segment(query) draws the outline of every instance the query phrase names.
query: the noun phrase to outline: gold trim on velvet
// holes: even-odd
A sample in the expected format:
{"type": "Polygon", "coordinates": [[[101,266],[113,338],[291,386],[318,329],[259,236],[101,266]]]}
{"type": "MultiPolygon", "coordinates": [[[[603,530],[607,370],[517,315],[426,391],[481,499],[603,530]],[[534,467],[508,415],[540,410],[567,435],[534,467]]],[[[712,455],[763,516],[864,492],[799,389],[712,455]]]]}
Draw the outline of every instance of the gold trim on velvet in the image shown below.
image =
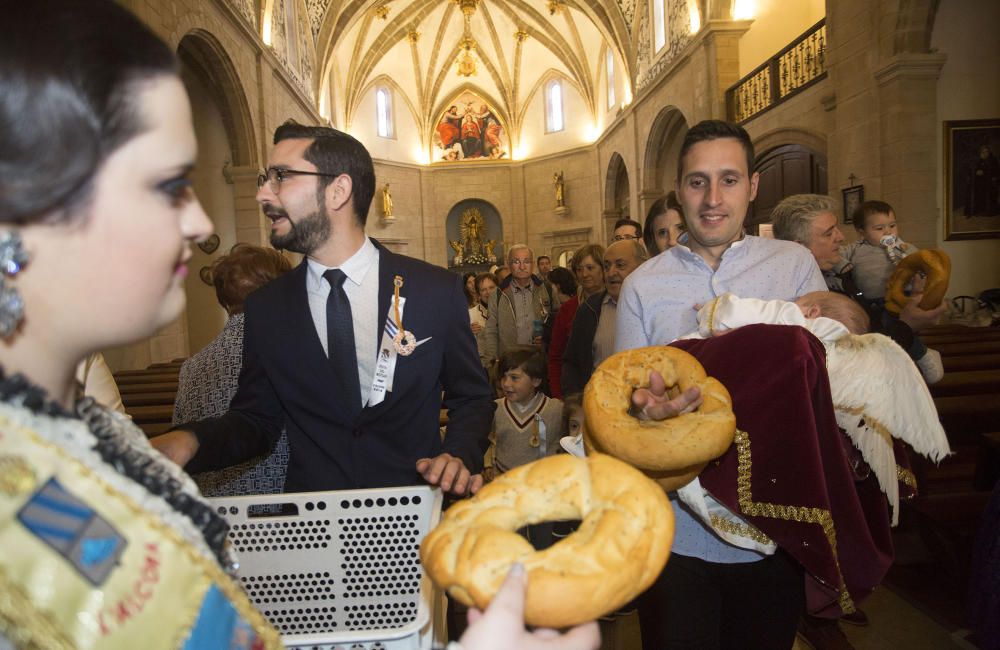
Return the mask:
{"type": "Polygon", "coordinates": [[[714,324],[716,311],[720,300],[719,296],[712,301],[707,320],[707,324],[709,332],[709,336],[714,336],[715,332],[714,324]]]}
{"type": "Polygon", "coordinates": [[[74,644],[62,634],[58,628],[43,611],[37,610],[20,586],[8,580],[6,572],[0,565],[0,631],[15,647],[30,650],[73,650],[74,644]]]}
{"type": "Polygon", "coordinates": [[[764,545],[769,545],[775,543],[757,528],[749,524],[743,523],[739,523],[712,513],[710,516],[710,521],[713,528],[731,534],[750,539],[764,545]]]}
{"type": "Polygon", "coordinates": [[[897,465],[896,469],[898,481],[915,490],[919,488],[915,474],[910,470],[897,465]]]}
{"type": "Polygon", "coordinates": [[[832,552],[840,584],[835,586],[838,592],[838,603],[845,614],[855,612],[854,603],[846,588],[839,562],[835,527],[830,511],[821,508],[785,505],[753,501],[751,481],[752,465],[749,435],[744,431],[737,429],[734,442],[737,448],[738,460],[737,495],[740,509],[745,515],[815,524],[821,526],[832,552]]]}

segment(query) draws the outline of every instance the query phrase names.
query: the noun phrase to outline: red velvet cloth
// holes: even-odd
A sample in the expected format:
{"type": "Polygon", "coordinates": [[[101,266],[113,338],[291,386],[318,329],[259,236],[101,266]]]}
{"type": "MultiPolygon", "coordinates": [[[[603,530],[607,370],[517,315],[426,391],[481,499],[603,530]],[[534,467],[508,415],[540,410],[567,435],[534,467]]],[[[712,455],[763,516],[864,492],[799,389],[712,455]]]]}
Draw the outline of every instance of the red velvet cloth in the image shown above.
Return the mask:
{"type": "Polygon", "coordinates": [[[719,459],[709,464],[700,477],[703,487],[722,503],[760,530],[799,562],[805,568],[807,609],[812,615],[836,618],[869,595],[882,580],[893,559],[887,503],[873,476],[857,473],[851,462],[852,447],[836,423],[822,343],[801,327],[753,324],[712,339],[679,341],[673,344],[697,357],[709,375],[718,378],[731,393],[739,431],[735,444],[719,459]]]}
{"type": "Polygon", "coordinates": [[[548,351],[548,376],[551,396],[562,400],[561,377],[563,355],[571,332],[573,320],[580,303],[577,296],[574,295],[560,306],[553,324],[552,333],[548,351]]]}

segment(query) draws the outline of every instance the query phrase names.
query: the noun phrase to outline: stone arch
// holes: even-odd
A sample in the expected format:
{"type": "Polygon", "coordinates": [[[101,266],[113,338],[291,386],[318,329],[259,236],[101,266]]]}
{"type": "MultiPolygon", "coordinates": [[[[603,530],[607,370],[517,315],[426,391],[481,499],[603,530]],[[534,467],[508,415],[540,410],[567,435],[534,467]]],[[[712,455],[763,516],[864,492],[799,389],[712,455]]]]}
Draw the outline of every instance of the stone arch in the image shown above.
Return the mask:
{"type": "Polygon", "coordinates": [[[769,222],[771,212],[776,204],[789,195],[805,193],[828,194],[827,142],[823,136],[809,131],[797,129],[777,129],[760,137],[754,142],[755,156],[755,171],[760,175],[757,196],[751,207],[744,227],[754,233],[759,224],[769,222]]]}
{"type": "Polygon", "coordinates": [[[203,29],[195,28],[186,33],[180,40],[177,46],[178,57],[200,77],[214,94],[213,99],[220,109],[232,150],[232,163],[234,167],[259,167],[259,157],[250,109],[242,84],[232,60],[218,39],[212,34],[203,29]]]}
{"type": "Polygon", "coordinates": [[[929,53],[931,40],[934,23],[940,0],[899,0],[899,9],[897,14],[893,40],[893,54],[912,53],[929,53]]]}
{"type": "Polygon", "coordinates": [[[689,128],[687,121],[682,112],[673,105],[662,108],[654,120],[646,141],[643,163],[642,188],[640,194],[640,208],[644,215],[649,206],[658,198],[674,187],[677,174],[677,161],[684,138],[689,128]]]}
{"type": "Polygon", "coordinates": [[[457,271],[487,271],[492,264],[503,264],[506,247],[503,241],[503,222],[499,211],[491,202],[477,198],[467,198],[455,203],[449,211],[445,222],[445,239],[442,243],[449,266],[457,271]],[[471,210],[478,211],[482,219],[484,228],[480,236],[481,243],[493,242],[493,254],[496,260],[481,259],[463,260],[462,264],[455,265],[456,251],[451,242],[457,242],[462,248],[462,255],[479,252],[470,248],[469,243],[462,235],[461,223],[464,215],[471,210]]]}
{"type": "Polygon", "coordinates": [[[611,232],[615,221],[621,218],[635,218],[631,214],[630,186],[629,173],[624,159],[618,152],[614,152],[609,161],[605,178],[604,209],[602,214],[604,223],[604,232],[605,236],[611,232]]]}
{"type": "Polygon", "coordinates": [[[780,146],[792,144],[799,145],[827,156],[827,142],[826,137],[818,133],[804,129],[786,128],[781,128],[766,132],[753,140],[755,155],[758,160],[772,150],[780,146]]]}

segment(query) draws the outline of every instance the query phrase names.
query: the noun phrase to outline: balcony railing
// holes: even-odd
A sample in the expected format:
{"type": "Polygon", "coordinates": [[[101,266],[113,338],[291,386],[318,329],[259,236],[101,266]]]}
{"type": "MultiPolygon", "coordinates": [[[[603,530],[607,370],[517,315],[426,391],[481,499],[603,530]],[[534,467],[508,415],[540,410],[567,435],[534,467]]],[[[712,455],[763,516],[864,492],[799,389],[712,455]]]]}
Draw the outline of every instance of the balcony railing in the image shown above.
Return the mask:
{"type": "Polygon", "coordinates": [[[731,121],[743,123],[788,99],[826,76],[826,54],[827,44],[825,22],[824,18],[800,36],[774,56],[747,75],[726,91],[728,117],[731,121]]]}

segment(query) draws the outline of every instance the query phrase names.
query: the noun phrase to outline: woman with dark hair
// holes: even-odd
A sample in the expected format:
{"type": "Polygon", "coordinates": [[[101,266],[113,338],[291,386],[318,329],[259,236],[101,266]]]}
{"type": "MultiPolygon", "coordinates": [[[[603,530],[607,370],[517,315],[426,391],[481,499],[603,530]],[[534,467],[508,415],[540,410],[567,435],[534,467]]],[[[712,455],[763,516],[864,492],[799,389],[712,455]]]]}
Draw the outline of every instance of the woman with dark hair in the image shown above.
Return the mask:
{"type": "Polygon", "coordinates": [[[475,284],[476,273],[472,272],[465,272],[463,275],[463,284],[468,305],[469,308],[474,307],[477,301],[477,297],[476,293],[475,284]]]}
{"type": "Polygon", "coordinates": [[[190,244],[209,235],[212,226],[193,193],[188,176],[197,154],[190,107],[172,51],[126,10],[109,1],[37,0],[4,6],[6,37],[0,41],[0,256],[3,272],[0,294],[0,481],[4,497],[0,518],[0,602],[0,647],[136,647],[148,644],[150,632],[188,647],[246,639],[249,644],[279,648],[280,637],[254,608],[229,572],[236,562],[225,543],[228,527],[182,470],[153,451],[142,432],[125,417],[75,394],[74,369],[80,359],[101,349],[138,340],[175,320],[183,311],[190,244]],[[212,637],[198,616],[211,616],[220,627],[212,637]],[[167,616],[182,604],[188,614],[167,616]],[[138,584],[147,601],[137,600],[138,584]]]}
{"type": "MultiPolygon", "coordinates": [[[[193,193],[188,176],[197,156],[191,110],[172,51],[123,7],[109,0],[37,0],[4,4],[5,37],[0,40],[0,340],[0,607],[0,648],[227,647],[282,648],[280,636],[255,609],[231,573],[238,566],[227,544],[227,522],[202,498],[190,477],[151,448],[144,434],[130,420],[76,394],[75,367],[89,353],[145,338],[181,316],[191,243],[207,237],[212,226],[193,193]]],[[[492,606],[476,618],[461,640],[465,648],[596,648],[599,639],[595,623],[560,635],[527,632],[523,625],[524,572],[512,570],[492,606]]]]}
{"type": "MultiPolygon", "coordinates": [[[[174,407],[173,425],[220,415],[226,412],[238,386],[238,377],[242,367],[244,324],[244,302],[250,293],[291,270],[291,264],[279,251],[238,242],[227,255],[218,258],[211,266],[211,277],[219,304],[226,310],[229,317],[222,331],[213,341],[186,361],[181,367],[174,407]]],[[[241,464],[218,471],[196,474],[194,478],[203,495],[212,497],[237,495],[278,493],[283,491],[289,454],[287,436],[282,434],[271,453],[241,464]]]]}
{"type": "Polygon", "coordinates": [[[656,255],[677,244],[680,236],[684,231],[684,222],[683,209],[677,198],[675,191],[671,191],[653,203],[648,212],[644,223],[642,237],[650,256],[656,255]]]}
{"type": "Polygon", "coordinates": [[[554,398],[562,399],[561,377],[563,356],[572,326],[573,320],[579,306],[579,302],[576,279],[570,271],[561,267],[557,267],[550,272],[548,280],[556,290],[558,299],[561,304],[555,318],[552,330],[552,336],[548,352],[548,377],[551,394],[554,398]]]}

